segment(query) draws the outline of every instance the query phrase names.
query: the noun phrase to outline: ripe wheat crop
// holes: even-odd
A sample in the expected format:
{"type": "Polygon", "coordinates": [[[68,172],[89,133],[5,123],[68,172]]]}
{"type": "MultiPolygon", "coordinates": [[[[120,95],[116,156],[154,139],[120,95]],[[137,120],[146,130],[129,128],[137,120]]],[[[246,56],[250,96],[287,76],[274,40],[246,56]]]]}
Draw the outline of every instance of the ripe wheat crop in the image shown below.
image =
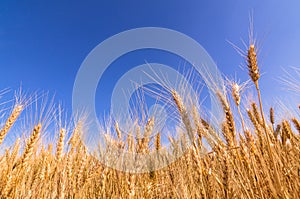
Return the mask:
{"type": "MultiPolygon", "coordinates": [[[[34,125],[27,139],[18,139],[10,146],[4,145],[5,137],[9,135],[10,130],[24,109],[25,104],[16,103],[0,131],[0,147],[3,152],[0,156],[0,198],[7,198],[208,198],[300,198],[300,130],[299,107],[295,104],[298,114],[291,116],[285,116],[272,107],[264,107],[259,84],[261,79],[255,44],[251,43],[245,54],[245,58],[250,80],[245,84],[230,82],[226,87],[231,92],[215,91],[217,97],[223,110],[224,120],[220,121],[221,126],[221,133],[216,130],[212,124],[205,120],[201,110],[195,104],[185,103],[184,97],[174,90],[170,89],[171,99],[183,125],[180,138],[169,136],[170,148],[165,149],[170,153],[174,154],[183,151],[182,155],[174,161],[160,169],[153,169],[143,173],[135,173],[124,170],[120,171],[109,167],[97,158],[94,153],[90,153],[82,138],[86,131],[84,127],[88,122],[81,118],[74,123],[74,128],[58,128],[57,132],[51,132],[57,134],[57,140],[52,142],[43,142],[44,127],[48,125],[41,120],[34,125]],[[255,86],[254,94],[257,98],[250,102],[248,107],[240,106],[244,99],[243,91],[250,83],[255,86]],[[238,110],[238,114],[233,113],[233,109],[238,110]],[[187,145],[186,140],[190,141],[192,145],[187,145]]],[[[115,135],[107,134],[106,139],[109,144],[102,155],[112,159],[113,153],[109,153],[110,149],[124,150],[131,153],[144,154],[162,150],[162,133],[158,132],[155,136],[149,137],[154,129],[154,118],[150,118],[145,124],[145,136],[141,136],[139,123],[132,124],[135,128],[134,132],[124,133],[117,122],[111,126],[115,135]]],[[[148,162],[146,166],[152,167],[153,162],[148,162]]]]}

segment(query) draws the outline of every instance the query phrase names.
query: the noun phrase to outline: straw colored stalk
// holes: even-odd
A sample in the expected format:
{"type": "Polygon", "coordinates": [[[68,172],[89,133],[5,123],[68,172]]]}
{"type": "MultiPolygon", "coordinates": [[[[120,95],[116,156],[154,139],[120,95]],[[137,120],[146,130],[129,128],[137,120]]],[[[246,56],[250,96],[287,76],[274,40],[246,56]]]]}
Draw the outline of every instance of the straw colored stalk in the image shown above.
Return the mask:
{"type": "Polygon", "coordinates": [[[130,199],[133,198],[135,198],[135,188],[136,178],[135,174],[129,174],[128,185],[129,186],[128,193],[130,199]]]}

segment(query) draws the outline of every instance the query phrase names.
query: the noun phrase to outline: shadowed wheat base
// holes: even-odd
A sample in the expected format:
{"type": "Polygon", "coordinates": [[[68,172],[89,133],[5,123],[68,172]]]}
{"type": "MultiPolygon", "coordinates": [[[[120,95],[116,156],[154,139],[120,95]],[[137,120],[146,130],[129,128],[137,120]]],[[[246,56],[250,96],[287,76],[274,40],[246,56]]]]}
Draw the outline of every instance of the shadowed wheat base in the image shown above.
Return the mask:
{"type": "MultiPolygon", "coordinates": [[[[16,140],[15,144],[0,156],[0,198],[7,198],[300,198],[300,123],[296,116],[277,121],[274,109],[270,107],[269,122],[264,116],[258,81],[260,77],[254,45],[250,45],[247,55],[249,74],[257,90],[258,104],[254,102],[245,110],[246,114],[242,114],[240,105],[241,99],[240,86],[235,83],[232,84],[232,97],[239,114],[235,115],[231,112],[232,107],[229,103],[229,96],[225,96],[219,91],[215,91],[223,108],[225,118],[222,122],[222,132],[220,136],[200,115],[197,106],[186,107],[181,97],[175,90],[171,92],[175,104],[185,129],[185,140],[189,139],[192,144],[187,150],[183,149],[187,146],[175,138],[169,137],[173,147],[169,152],[176,153],[180,150],[185,150],[185,154],[176,161],[162,169],[141,174],[135,174],[115,170],[105,166],[89,153],[83,143],[81,137],[83,122],[78,122],[68,142],[66,138],[66,129],[61,128],[57,133],[58,137],[54,151],[51,143],[47,147],[39,141],[43,124],[37,123],[22,150],[20,146],[20,139],[16,140]],[[203,146],[209,144],[212,150],[204,155],[201,153],[203,146]],[[235,126],[237,122],[242,124],[242,129],[238,130],[235,126]],[[202,143],[204,138],[208,143],[202,143]]],[[[116,148],[139,154],[146,154],[162,148],[160,132],[154,138],[141,138],[139,134],[135,137],[130,133],[126,138],[116,122],[115,127],[116,138],[107,137],[107,141],[116,148]],[[152,147],[149,142],[154,143],[152,147]]],[[[13,111],[0,132],[0,145],[23,109],[19,104],[13,111]]],[[[145,134],[150,135],[154,124],[153,117],[146,123],[145,134]]]]}

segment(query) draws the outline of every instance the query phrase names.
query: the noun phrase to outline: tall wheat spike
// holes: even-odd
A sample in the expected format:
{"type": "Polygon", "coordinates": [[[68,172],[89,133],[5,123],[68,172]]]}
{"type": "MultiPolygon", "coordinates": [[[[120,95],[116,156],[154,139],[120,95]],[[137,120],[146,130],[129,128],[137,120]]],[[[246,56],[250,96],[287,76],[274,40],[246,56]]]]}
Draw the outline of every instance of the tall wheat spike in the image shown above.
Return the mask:
{"type": "Polygon", "coordinates": [[[247,57],[249,74],[255,86],[257,92],[257,96],[259,101],[260,111],[263,126],[267,142],[267,146],[268,152],[271,158],[271,163],[274,169],[274,175],[276,183],[276,188],[279,189],[280,189],[281,185],[278,172],[277,167],[274,161],[275,161],[272,153],[270,139],[267,130],[267,128],[264,116],[262,99],[258,81],[260,77],[259,68],[258,68],[256,52],[254,44],[250,44],[250,48],[249,46],[247,57]]]}

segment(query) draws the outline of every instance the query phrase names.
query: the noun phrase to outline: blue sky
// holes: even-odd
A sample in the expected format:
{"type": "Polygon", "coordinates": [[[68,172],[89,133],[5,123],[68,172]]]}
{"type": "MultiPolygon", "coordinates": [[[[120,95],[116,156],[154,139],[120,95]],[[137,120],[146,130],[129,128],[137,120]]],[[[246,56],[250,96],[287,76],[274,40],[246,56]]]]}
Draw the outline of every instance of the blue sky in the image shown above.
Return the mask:
{"type": "MultiPolygon", "coordinates": [[[[264,75],[261,81],[261,88],[264,96],[272,101],[271,94],[278,98],[282,96],[279,84],[276,80],[281,73],[281,69],[290,66],[300,67],[300,4],[299,0],[283,1],[274,0],[262,1],[240,1],[236,0],[218,1],[171,1],[167,0],[141,1],[47,1],[12,1],[1,1],[0,6],[0,89],[6,88],[17,89],[22,85],[23,90],[30,92],[38,90],[48,91],[55,94],[58,101],[63,101],[67,109],[71,109],[73,84],[80,65],[91,50],[104,40],[120,32],[134,28],[151,26],[169,28],[184,33],[199,42],[207,51],[217,64],[221,72],[232,77],[236,74],[242,80],[248,79],[247,72],[238,67],[243,61],[241,57],[226,40],[228,40],[243,48],[241,38],[247,41],[249,24],[249,13],[253,10],[255,30],[258,40],[264,44],[260,55],[261,71],[264,75]]],[[[152,61],[161,62],[177,67],[183,63],[180,58],[155,51],[137,52],[120,58],[108,69],[100,83],[97,92],[98,109],[106,109],[114,84],[120,76],[132,67],[152,61]]]]}

